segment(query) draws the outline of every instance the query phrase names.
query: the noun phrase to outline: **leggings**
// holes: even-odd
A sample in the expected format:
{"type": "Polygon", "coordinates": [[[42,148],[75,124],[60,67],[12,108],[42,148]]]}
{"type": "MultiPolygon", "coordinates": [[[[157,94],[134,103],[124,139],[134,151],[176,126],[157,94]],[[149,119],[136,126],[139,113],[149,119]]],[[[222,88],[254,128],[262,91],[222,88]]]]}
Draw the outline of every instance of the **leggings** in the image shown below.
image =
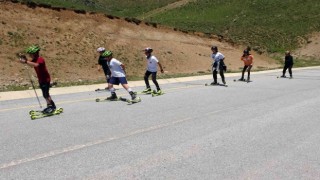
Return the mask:
{"type": "Polygon", "coordinates": [[[147,88],[150,88],[149,80],[148,79],[151,74],[152,76],[152,80],[155,85],[157,89],[157,90],[161,90],[160,89],[159,85],[156,79],[157,73],[158,72],[154,72],[146,71],[144,77],[145,83],[147,88]]]}
{"type": "MultiPolygon", "coordinates": [[[[217,72],[218,74],[217,70],[213,70],[213,75],[214,83],[217,83],[217,72]]],[[[224,71],[222,70],[220,70],[219,73],[223,82],[225,82],[224,71]]]]}
{"type": "Polygon", "coordinates": [[[290,76],[292,76],[292,65],[285,65],[283,69],[283,77],[285,75],[287,68],[289,71],[290,76]]]}
{"type": "Polygon", "coordinates": [[[244,74],[247,69],[248,69],[248,79],[250,79],[250,73],[252,66],[253,65],[245,65],[243,68],[242,72],[242,76],[241,79],[244,79],[244,74]]]}

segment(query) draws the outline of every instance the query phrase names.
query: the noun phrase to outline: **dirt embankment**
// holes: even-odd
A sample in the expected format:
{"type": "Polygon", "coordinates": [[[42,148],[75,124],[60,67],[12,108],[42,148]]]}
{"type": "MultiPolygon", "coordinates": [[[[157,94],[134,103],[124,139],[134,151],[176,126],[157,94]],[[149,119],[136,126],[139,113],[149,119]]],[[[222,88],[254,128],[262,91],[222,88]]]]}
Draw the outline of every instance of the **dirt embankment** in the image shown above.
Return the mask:
{"type": "Polygon", "coordinates": [[[294,53],[297,55],[295,56],[301,57],[307,59],[316,59],[320,60],[320,32],[316,32],[311,35],[310,34],[309,40],[308,42],[304,42],[301,46],[301,48],[297,49],[294,53]]]}
{"type": "MultiPolygon", "coordinates": [[[[102,14],[79,13],[69,10],[54,10],[42,7],[30,8],[22,4],[0,1],[0,58],[1,68],[0,79],[1,89],[9,85],[22,85],[27,83],[28,79],[26,71],[23,65],[14,61],[15,57],[15,53],[24,50],[29,44],[38,44],[42,47],[41,54],[46,60],[49,71],[53,78],[61,82],[71,82],[89,80],[96,80],[103,79],[103,72],[97,72],[97,59],[98,55],[96,52],[97,47],[103,46],[114,52],[115,57],[127,65],[127,72],[129,76],[143,76],[145,69],[145,64],[144,53],[141,51],[146,47],[153,47],[154,53],[164,66],[166,71],[171,74],[186,73],[196,73],[209,72],[211,63],[210,54],[210,45],[217,45],[219,49],[226,57],[225,61],[230,70],[239,70],[243,63],[239,60],[242,53],[242,48],[236,47],[224,42],[220,42],[216,39],[194,34],[188,34],[164,27],[158,27],[149,26],[144,23],[137,25],[133,23],[129,23],[122,19],[111,19],[102,14]]],[[[278,67],[273,59],[253,53],[255,56],[255,68],[271,68],[278,67]]]]}

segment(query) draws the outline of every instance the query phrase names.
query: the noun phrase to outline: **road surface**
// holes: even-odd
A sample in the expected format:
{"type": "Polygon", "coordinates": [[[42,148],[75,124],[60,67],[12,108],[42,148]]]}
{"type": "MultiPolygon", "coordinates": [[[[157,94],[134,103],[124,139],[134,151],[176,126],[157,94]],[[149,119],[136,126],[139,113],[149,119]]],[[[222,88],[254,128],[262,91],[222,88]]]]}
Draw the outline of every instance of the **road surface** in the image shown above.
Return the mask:
{"type": "MultiPolygon", "coordinates": [[[[109,92],[88,92],[59,95],[53,97],[59,107],[64,107],[64,112],[60,115],[31,121],[28,115],[29,109],[37,109],[37,100],[33,98],[5,101],[0,101],[0,140],[1,144],[0,155],[0,179],[291,179],[320,179],[320,69],[294,70],[294,79],[275,78],[280,73],[253,74],[251,83],[233,82],[233,78],[226,78],[230,87],[205,87],[204,83],[210,83],[210,80],[171,83],[161,85],[165,95],[156,97],[141,94],[142,102],[134,105],[128,105],[123,102],[95,102],[95,98],[110,96],[109,92]]],[[[128,93],[118,89],[117,94],[128,97],[128,93]]],[[[141,90],[145,87],[136,87],[135,90],[141,90]]]]}

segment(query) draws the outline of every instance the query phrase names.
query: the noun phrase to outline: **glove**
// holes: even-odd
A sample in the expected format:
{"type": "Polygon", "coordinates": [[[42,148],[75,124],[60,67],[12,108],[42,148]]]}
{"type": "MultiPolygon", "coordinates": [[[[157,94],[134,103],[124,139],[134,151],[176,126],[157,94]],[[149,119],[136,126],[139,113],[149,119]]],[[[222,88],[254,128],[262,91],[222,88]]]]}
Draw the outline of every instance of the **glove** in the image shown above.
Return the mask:
{"type": "Polygon", "coordinates": [[[21,63],[27,63],[27,60],[23,58],[21,58],[19,59],[21,63]]]}

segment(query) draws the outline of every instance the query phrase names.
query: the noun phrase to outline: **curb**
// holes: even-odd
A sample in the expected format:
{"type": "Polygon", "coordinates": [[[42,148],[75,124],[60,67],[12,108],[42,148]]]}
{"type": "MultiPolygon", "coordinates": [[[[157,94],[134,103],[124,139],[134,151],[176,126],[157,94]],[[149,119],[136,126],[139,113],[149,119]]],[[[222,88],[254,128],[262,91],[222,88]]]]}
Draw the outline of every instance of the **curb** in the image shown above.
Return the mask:
{"type": "MultiPolygon", "coordinates": [[[[50,88],[50,94],[53,95],[57,95],[74,93],[89,92],[94,92],[94,90],[106,86],[106,82],[102,84],[86,85],[77,86],[65,87],[50,88]]],[[[31,98],[35,97],[34,91],[33,89],[31,90],[18,91],[0,92],[0,101],[14,100],[17,99],[31,98]]],[[[202,76],[180,77],[180,78],[158,79],[159,84],[178,83],[191,81],[212,79],[212,75],[204,75],[202,76]]],[[[130,81],[129,84],[131,88],[145,86],[145,84],[143,80],[139,81],[130,81]]],[[[256,72],[251,72],[251,74],[263,74],[276,72],[280,72],[283,70],[281,69],[277,69],[273,70],[269,70],[256,72]]],[[[296,68],[293,70],[302,70],[309,69],[320,68],[320,66],[315,66],[311,67],[296,68]]],[[[239,73],[228,73],[224,75],[226,76],[224,77],[232,77],[239,76],[239,73]]],[[[41,90],[40,89],[36,89],[37,95],[42,96],[41,90]]],[[[123,87],[115,86],[113,87],[117,88],[121,88],[123,87]]]]}

